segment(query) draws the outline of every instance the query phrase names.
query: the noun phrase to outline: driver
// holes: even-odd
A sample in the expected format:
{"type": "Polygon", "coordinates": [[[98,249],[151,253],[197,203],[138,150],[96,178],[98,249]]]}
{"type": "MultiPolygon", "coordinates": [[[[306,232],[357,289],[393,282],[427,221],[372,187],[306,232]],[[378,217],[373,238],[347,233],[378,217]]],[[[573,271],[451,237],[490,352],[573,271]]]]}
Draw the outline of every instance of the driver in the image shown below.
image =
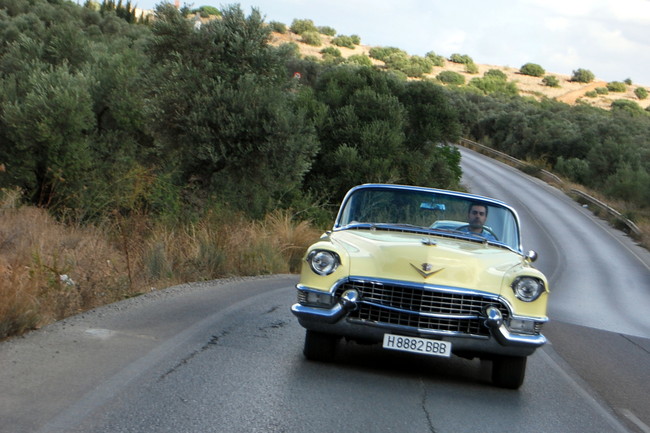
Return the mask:
{"type": "Polygon", "coordinates": [[[482,204],[471,203],[468,212],[468,225],[460,228],[459,230],[478,235],[490,241],[497,241],[496,237],[487,229],[483,228],[488,216],[488,207],[482,204]]]}

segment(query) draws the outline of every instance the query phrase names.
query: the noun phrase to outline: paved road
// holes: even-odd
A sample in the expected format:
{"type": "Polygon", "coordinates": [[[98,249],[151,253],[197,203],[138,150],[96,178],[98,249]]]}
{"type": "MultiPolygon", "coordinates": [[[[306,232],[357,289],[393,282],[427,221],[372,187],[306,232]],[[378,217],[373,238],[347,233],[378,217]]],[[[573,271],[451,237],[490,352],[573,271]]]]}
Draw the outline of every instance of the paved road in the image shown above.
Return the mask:
{"type": "Polygon", "coordinates": [[[551,292],[549,307],[551,322],[545,331],[552,345],[581,377],[585,379],[613,407],[615,411],[640,431],[650,433],[650,405],[647,400],[650,392],[650,253],[621,232],[613,229],[605,222],[593,216],[590,210],[579,205],[556,189],[534,178],[524,176],[517,170],[466,149],[461,149],[465,183],[472,191],[504,200],[517,209],[523,224],[524,248],[538,251],[540,258],[536,264],[550,278],[551,292]]]}
{"type": "MultiPolygon", "coordinates": [[[[0,344],[0,432],[314,432],[487,432],[507,430],[522,432],[645,432],[649,423],[647,403],[647,380],[649,344],[646,321],[635,317],[634,305],[609,310],[599,306],[598,301],[617,304],[593,274],[610,269],[599,264],[584,269],[564,265],[568,252],[583,251],[579,261],[590,262],[589,254],[621,253],[631,246],[601,250],[564,244],[572,231],[593,239],[609,239],[610,246],[620,241],[585,210],[533,180],[518,181],[519,172],[486,161],[471,167],[472,154],[463,151],[466,181],[473,186],[479,179],[483,193],[513,201],[526,225],[525,246],[539,250],[539,265],[552,278],[551,321],[546,331],[552,342],[530,358],[526,381],[518,392],[491,387],[488,370],[478,361],[415,358],[355,344],[344,345],[332,364],[306,362],[301,355],[303,332],[287,308],[294,300],[295,276],[228,280],[176,287],[105,307],[0,344]],[[568,227],[558,238],[551,238],[551,216],[573,210],[582,216],[577,228],[568,227]],[[510,173],[508,198],[500,195],[498,180],[510,173]],[[631,320],[616,319],[616,312],[634,316],[631,320]],[[603,320],[593,320],[593,314],[602,314],[603,320]],[[525,188],[512,192],[520,181],[525,188]],[[538,232],[533,227],[543,221],[538,232]],[[583,287],[587,282],[598,287],[583,287]]],[[[632,258],[615,266],[626,266],[622,280],[603,275],[603,284],[630,279],[635,274],[647,279],[642,260],[632,258]]]]}

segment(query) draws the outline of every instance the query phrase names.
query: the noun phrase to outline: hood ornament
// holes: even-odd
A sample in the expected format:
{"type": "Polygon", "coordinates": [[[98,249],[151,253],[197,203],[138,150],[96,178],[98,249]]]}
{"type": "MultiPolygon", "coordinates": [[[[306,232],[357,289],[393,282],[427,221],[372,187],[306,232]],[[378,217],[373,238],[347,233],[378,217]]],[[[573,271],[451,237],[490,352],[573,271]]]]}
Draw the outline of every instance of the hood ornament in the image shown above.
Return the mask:
{"type": "Polygon", "coordinates": [[[422,263],[419,267],[411,263],[410,263],[413,268],[425,279],[439,272],[445,268],[440,268],[434,269],[432,264],[428,263],[422,263]]]}

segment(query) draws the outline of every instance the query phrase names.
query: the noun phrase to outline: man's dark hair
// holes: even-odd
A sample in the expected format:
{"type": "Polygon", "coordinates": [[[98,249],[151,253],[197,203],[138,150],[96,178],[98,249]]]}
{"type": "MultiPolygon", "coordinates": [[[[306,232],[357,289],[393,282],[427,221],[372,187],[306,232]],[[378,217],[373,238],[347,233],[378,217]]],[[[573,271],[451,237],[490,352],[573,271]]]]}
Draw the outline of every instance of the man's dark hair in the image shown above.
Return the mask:
{"type": "Polygon", "coordinates": [[[470,213],[473,207],[477,206],[484,207],[485,209],[485,213],[486,217],[488,216],[488,212],[489,210],[488,206],[482,203],[473,202],[475,203],[470,203],[468,210],[468,214],[470,213]]]}

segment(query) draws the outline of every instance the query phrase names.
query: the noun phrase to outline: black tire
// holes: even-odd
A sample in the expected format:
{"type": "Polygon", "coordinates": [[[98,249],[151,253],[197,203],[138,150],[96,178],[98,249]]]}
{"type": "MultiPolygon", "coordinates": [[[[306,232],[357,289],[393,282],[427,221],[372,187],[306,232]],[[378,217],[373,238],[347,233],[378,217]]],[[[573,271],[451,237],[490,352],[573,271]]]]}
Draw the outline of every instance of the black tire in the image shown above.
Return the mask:
{"type": "Polygon", "coordinates": [[[308,360],[329,362],[333,360],[337,342],[339,338],[335,335],[323,333],[315,331],[307,330],[306,333],[303,354],[308,360]]]}
{"type": "Polygon", "coordinates": [[[495,358],[493,361],[492,372],[492,380],[493,384],[499,387],[510,389],[518,389],[523,383],[525,375],[527,357],[504,356],[504,357],[495,358]]]}

